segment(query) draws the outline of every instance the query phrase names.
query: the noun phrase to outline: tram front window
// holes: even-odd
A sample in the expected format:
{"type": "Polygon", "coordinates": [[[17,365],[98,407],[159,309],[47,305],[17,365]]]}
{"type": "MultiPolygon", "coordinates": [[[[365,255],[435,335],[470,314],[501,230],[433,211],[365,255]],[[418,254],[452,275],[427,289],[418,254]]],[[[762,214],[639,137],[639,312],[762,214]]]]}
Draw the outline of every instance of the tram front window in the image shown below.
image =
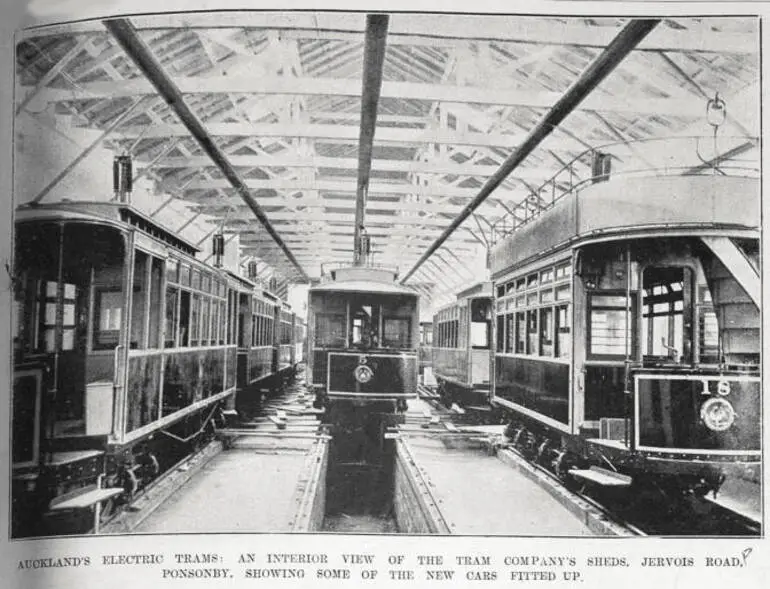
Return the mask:
{"type": "Polygon", "coordinates": [[[646,361],[661,362],[686,363],[690,362],[691,354],[690,336],[688,332],[691,328],[691,270],[681,267],[653,267],[645,269],[643,276],[642,323],[642,354],[646,361]]]}
{"type": "Polygon", "coordinates": [[[379,346],[379,307],[375,305],[355,304],[351,306],[351,326],[350,341],[352,346],[367,348],[379,346]]]}

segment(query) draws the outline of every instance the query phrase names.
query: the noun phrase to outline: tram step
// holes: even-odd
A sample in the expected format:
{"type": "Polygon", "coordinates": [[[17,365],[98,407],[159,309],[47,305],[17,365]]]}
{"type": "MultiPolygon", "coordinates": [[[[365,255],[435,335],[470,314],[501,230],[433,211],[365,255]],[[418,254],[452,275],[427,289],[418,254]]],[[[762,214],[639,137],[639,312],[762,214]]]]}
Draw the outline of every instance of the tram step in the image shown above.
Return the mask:
{"type": "Polygon", "coordinates": [[[607,487],[627,487],[631,485],[633,479],[629,476],[595,466],[592,466],[588,469],[573,469],[569,471],[570,475],[607,487]]]}
{"type": "Polygon", "coordinates": [[[48,460],[46,460],[45,466],[54,467],[71,464],[82,461],[102,456],[104,452],[100,450],[78,450],[74,451],[63,451],[53,452],[48,460]]]}
{"type": "Polygon", "coordinates": [[[119,495],[125,491],[121,488],[86,488],[81,492],[62,500],[56,500],[48,507],[52,511],[59,511],[73,509],[78,509],[91,507],[100,502],[110,499],[119,495]]]}

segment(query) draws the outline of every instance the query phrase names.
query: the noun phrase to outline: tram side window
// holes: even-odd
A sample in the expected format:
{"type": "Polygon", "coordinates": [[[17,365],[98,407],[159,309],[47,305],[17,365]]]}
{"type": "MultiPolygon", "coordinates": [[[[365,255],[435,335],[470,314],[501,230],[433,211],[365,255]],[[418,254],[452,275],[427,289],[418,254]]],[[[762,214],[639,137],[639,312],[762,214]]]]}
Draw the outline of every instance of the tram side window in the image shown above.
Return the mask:
{"type": "Polygon", "coordinates": [[[219,303],[219,313],[217,325],[219,325],[219,344],[224,346],[227,342],[226,341],[227,335],[226,331],[228,327],[229,321],[227,321],[227,316],[226,303],[223,299],[219,303]]]}
{"type": "Polygon", "coordinates": [[[539,333],[540,338],[539,345],[539,354],[542,356],[554,356],[554,352],[553,313],[553,308],[551,307],[540,308],[539,319],[540,326],[539,333]]]}
{"type": "Polygon", "coordinates": [[[626,294],[606,294],[592,293],[589,297],[589,354],[595,356],[611,356],[624,357],[627,352],[630,356],[634,355],[632,333],[626,333],[626,321],[634,330],[635,320],[635,304],[629,304],[626,294]]]}
{"type": "Polygon", "coordinates": [[[168,287],[166,293],[165,326],[165,348],[173,348],[177,346],[178,305],[179,293],[178,289],[174,287],[168,287]]]}
{"type": "Polygon", "coordinates": [[[199,294],[195,293],[192,296],[192,301],[190,317],[190,346],[195,347],[199,345],[200,325],[200,318],[201,298],[199,294]]]}
{"type": "Polygon", "coordinates": [[[556,307],[556,315],[555,330],[556,334],[555,347],[555,357],[566,358],[571,357],[571,330],[568,304],[556,307]]]}
{"type": "Polygon", "coordinates": [[[160,346],[160,311],[163,294],[161,290],[162,276],[164,272],[163,261],[155,257],[136,250],[134,264],[133,295],[132,299],[130,345],[132,349],[156,348],[160,346]]]}
{"type": "Polygon", "coordinates": [[[239,345],[239,333],[242,329],[242,322],[243,320],[239,313],[238,296],[236,292],[231,290],[228,297],[228,315],[229,319],[228,324],[228,343],[231,345],[239,345]]]}
{"type": "Polygon", "coordinates": [[[526,354],[526,344],[527,340],[526,331],[527,324],[526,323],[526,316],[525,312],[516,312],[516,345],[515,352],[518,354],[526,354]]]}
{"type": "Polygon", "coordinates": [[[180,298],[179,325],[179,345],[183,347],[190,346],[190,291],[182,291],[180,298]]]}
{"type": "Polygon", "coordinates": [[[527,337],[526,354],[533,355],[537,354],[538,334],[538,329],[537,310],[532,310],[526,311],[527,321],[527,337]]]}
{"type": "Polygon", "coordinates": [[[222,344],[219,340],[219,333],[220,319],[219,314],[220,304],[218,300],[211,299],[210,335],[211,345],[222,344]]]}
{"type": "Polygon", "coordinates": [[[210,302],[209,298],[204,296],[201,301],[201,321],[200,344],[205,346],[208,345],[209,335],[210,306],[210,302]]]}
{"type": "Polygon", "coordinates": [[[130,346],[132,349],[143,348],[145,344],[146,308],[147,303],[148,287],[147,264],[149,256],[141,251],[135,251],[132,305],[131,317],[130,346]]]}
{"type": "Polygon", "coordinates": [[[345,347],[345,315],[337,314],[317,314],[315,322],[315,345],[321,347],[345,347]]]}
{"type": "Polygon", "coordinates": [[[505,323],[505,315],[500,314],[497,315],[496,332],[496,351],[501,353],[505,351],[506,336],[505,323]]]}
{"type": "Polygon", "coordinates": [[[151,348],[160,348],[160,340],[161,336],[160,323],[160,318],[161,304],[163,293],[161,289],[162,283],[162,279],[164,272],[163,261],[155,257],[151,257],[150,287],[149,300],[149,322],[148,345],[151,348]]]}
{"type": "Polygon", "coordinates": [[[123,296],[120,290],[100,288],[94,291],[94,317],[93,350],[106,350],[113,349],[118,345],[121,325],[123,296]]]}
{"type": "Polygon", "coordinates": [[[515,349],[515,340],[514,317],[515,317],[513,313],[507,313],[505,316],[506,333],[505,350],[503,350],[507,353],[513,353],[515,349]]]}

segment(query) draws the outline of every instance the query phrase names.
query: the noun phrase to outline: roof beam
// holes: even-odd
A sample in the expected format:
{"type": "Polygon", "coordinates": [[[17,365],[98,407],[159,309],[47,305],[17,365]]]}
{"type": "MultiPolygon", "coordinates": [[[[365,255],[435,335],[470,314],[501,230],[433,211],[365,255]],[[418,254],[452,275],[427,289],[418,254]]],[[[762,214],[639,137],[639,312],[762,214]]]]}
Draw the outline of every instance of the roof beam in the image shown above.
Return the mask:
{"type": "Polygon", "coordinates": [[[16,108],[15,114],[18,115],[24,109],[40,90],[44,88],[60,74],[70,63],[75,58],[83,51],[90,41],[90,37],[83,37],[60,59],[55,63],[37,83],[35,87],[25,95],[16,108]]]}
{"type": "Polygon", "coordinates": [[[361,117],[358,148],[358,167],[354,232],[354,264],[359,266],[363,262],[360,247],[361,232],[364,228],[366,205],[372,161],[372,151],[376,126],[378,105],[382,83],[389,17],[381,14],[369,14],[367,18],[367,24],[365,42],[363,83],[361,105],[361,117]]]}
{"type": "MultiPolygon", "coordinates": [[[[286,180],[275,178],[271,179],[243,179],[243,185],[253,190],[271,190],[294,192],[315,190],[336,193],[347,193],[356,192],[356,186],[353,179],[312,179],[286,180]]],[[[471,198],[477,194],[477,189],[471,188],[457,188],[436,183],[429,185],[421,185],[405,183],[388,183],[380,182],[371,184],[368,191],[369,195],[394,195],[417,194],[429,198],[471,198]]],[[[231,188],[229,182],[223,179],[198,179],[187,184],[186,190],[210,190],[231,188]]],[[[164,191],[168,190],[175,191],[179,188],[170,183],[162,183],[160,187],[164,191]]],[[[496,196],[501,197],[507,194],[514,194],[510,191],[497,191],[496,196]]],[[[185,197],[190,200],[198,200],[189,194],[185,197]]]]}
{"type": "Polygon", "coordinates": [[[181,91],[168,76],[149,48],[142,40],[128,19],[104,20],[104,25],[152,84],[156,92],[164,98],[187,128],[190,134],[194,137],[235,189],[263,226],[293,265],[304,280],[308,281],[309,277],[272,226],[264,213],[222,151],[217,147],[201,122],[185,102],[181,91]]]}
{"type": "MultiPolygon", "coordinates": [[[[286,222],[293,224],[306,222],[335,223],[350,225],[351,216],[347,214],[335,213],[329,213],[317,211],[278,211],[269,213],[271,220],[275,223],[279,221],[286,222]]],[[[384,223],[390,225],[397,224],[425,226],[436,226],[442,228],[446,227],[446,219],[442,219],[431,217],[424,217],[416,218],[413,223],[409,217],[401,217],[393,215],[381,215],[376,213],[370,212],[369,217],[377,217],[369,224],[380,223],[384,223]]],[[[234,209],[233,216],[236,216],[238,209],[234,209]]]]}
{"type": "MultiPolygon", "coordinates": [[[[590,26],[580,23],[563,23],[553,19],[534,17],[514,17],[503,15],[462,15],[409,13],[395,15],[390,26],[390,44],[435,47],[455,46],[457,39],[479,40],[559,46],[571,46],[604,48],[620,31],[621,26],[590,26]]],[[[224,11],[180,14],[158,14],[134,17],[135,26],[140,30],[190,28],[211,29],[271,29],[279,31],[282,38],[348,40],[360,41],[365,29],[363,14],[334,12],[286,12],[224,11]]],[[[692,26],[684,29],[662,28],[638,45],[640,51],[701,51],[719,53],[755,53],[757,45],[756,32],[718,32],[692,26]]],[[[81,22],[24,30],[22,39],[55,34],[102,31],[94,21],[81,22]]],[[[757,23],[756,18],[747,17],[745,21],[757,23]]],[[[686,26],[690,19],[683,19],[686,26]]]]}
{"type": "MultiPolygon", "coordinates": [[[[356,170],[357,160],[353,158],[315,156],[305,157],[285,151],[275,155],[229,155],[228,159],[235,167],[262,168],[325,168],[345,170],[356,170]]],[[[371,167],[377,171],[445,175],[488,177],[493,175],[500,166],[461,163],[450,161],[397,160],[373,159],[371,167]]],[[[157,169],[172,169],[201,168],[214,165],[207,156],[193,156],[189,157],[164,157],[159,159],[153,158],[150,163],[135,159],[134,168],[143,168],[150,165],[157,169]]],[[[553,168],[520,168],[517,172],[518,177],[533,180],[545,180],[553,174],[553,168]]]]}
{"type": "Polygon", "coordinates": [[[609,76],[620,63],[657,25],[661,21],[654,19],[632,20],[610,44],[588,67],[544,116],[531,131],[526,141],[513,152],[503,163],[497,174],[488,180],[474,199],[449,226],[401,280],[402,284],[430,257],[463,222],[519,165],[601,82],[609,76]]]}
{"type": "MultiPolygon", "coordinates": [[[[319,95],[355,97],[360,96],[360,87],[355,79],[266,76],[240,74],[207,77],[195,76],[176,76],[171,81],[182,94],[218,93],[238,94],[319,95]]],[[[561,96],[559,92],[543,90],[503,89],[489,87],[390,81],[383,81],[380,97],[433,102],[432,101],[541,108],[550,108],[561,96]]],[[[579,108],[588,110],[660,115],[693,118],[701,115],[693,112],[691,100],[653,98],[636,95],[591,96],[579,108]]],[[[47,88],[39,92],[32,102],[68,102],[82,100],[106,99],[155,93],[154,87],[145,80],[137,78],[118,81],[98,81],[79,84],[77,88],[47,88]]],[[[39,104],[32,110],[43,110],[39,104]]]]}
{"type": "MultiPolygon", "coordinates": [[[[269,138],[307,138],[321,140],[334,140],[355,143],[359,142],[359,132],[356,126],[340,124],[263,123],[229,123],[207,123],[207,130],[213,136],[252,137],[262,140],[269,138]]],[[[523,133],[516,134],[465,132],[446,129],[416,129],[381,127],[377,130],[377,145],[402,144],[420,145],[426,143],[457,146],[513,148],[527,136],[523,133]]],[[[160,124],[148,129],[143,126],[127,127],[115,135],[117,139],[134,140],[138,138],[151,139],[174,137],[187,137],[188,133],[184,125],[174,124],[160,124]]],[[[559,140],[559,148],[582,151],[586,148],[581,142],[567,138],[559,140]]]]}

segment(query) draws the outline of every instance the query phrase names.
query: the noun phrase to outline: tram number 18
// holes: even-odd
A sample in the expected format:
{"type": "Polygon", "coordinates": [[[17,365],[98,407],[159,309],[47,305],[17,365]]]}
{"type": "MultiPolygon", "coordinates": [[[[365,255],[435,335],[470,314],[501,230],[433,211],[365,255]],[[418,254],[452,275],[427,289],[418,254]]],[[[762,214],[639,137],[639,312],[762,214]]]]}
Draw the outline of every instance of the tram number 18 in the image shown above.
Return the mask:
{"type": "MultiPolygon", "coordinates": [[[[723,380],[718,380],[716,393],[721,396],[728,396],[731,391],[730,382],[723,380]]],[[[702,383],[703,387],[701,393],[703,395],[711,395],[712,393],[709,388],[709,380],[703,378],[702,383]]]]}

